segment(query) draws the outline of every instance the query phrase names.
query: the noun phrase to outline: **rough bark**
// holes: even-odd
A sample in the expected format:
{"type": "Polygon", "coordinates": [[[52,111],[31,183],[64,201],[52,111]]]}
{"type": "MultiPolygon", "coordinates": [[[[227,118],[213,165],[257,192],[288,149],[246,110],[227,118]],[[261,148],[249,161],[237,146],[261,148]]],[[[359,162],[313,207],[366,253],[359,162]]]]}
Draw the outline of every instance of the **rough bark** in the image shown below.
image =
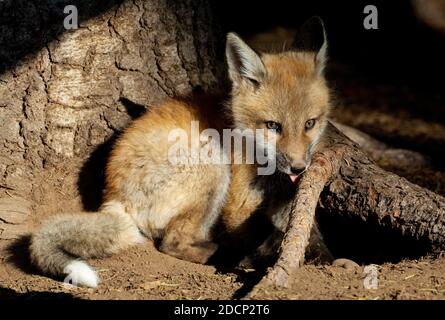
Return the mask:
{"type": "Polygon", "coordinates": [[[296,197],[289,209],[290,213],[289,225],[280,248],[278,260],[261,281],[252,290],[246,298],[252,298],[267,286],[288,286],[290,277],[293,271],[304,262],[304,257],[315,215],[316,205],[318,200],[326,213],[338,214],[359,217],[363,220],[377,222],[377,225],[386,226],[398,230],[405,235],[428,241],[435,247],[439,249],[445,249],[445,198],[411,183],[405,179],[385,171],[379,167],[353,142],[332,125],[330,125],[323,140],[319,145],[310,168],[304,175],[299,185],[296,197]]]}
{"type": "Polygon", "coordinates": [[[350,216],[358,216],[364,221],[371,221],[379,226],[388,226],[393,229],[400,230],[402,234],[420,239],[429,241],[432,245],[440,249],[445,249],[445,198],[435,193],[410,182],[404,178],[388,172],[379,167],[367,157],[363,153],[359,148],[351,148],[345,156],[338,174],[334,176],[321,195],[320,200],[326,212],[350,216]]]}
{"type": "Polygon", "coordinates": [[[63,1],[42,0],[38,1],[10,0],[0,2],[0,118],[0,197],[20,196],[28,199],[32,198],[37,175],[43,170],[83,160],[97,147],[126,125],[134,112],[125,102],[131,101],[130,106],[142,105],[146,107],[156,104],[167,96],[178,96],[186,94],[198,87],[207,89],[215,87],[220,76],[219,71],[223,69],[216,56],[217,32],[214,31],[208,2],[201,0],[181,0],[87,1],[83,0],[63,1]],[[63,22],[66,15],[63,11],[66,5],[76,5],[79,15],[79,28],[75,30],[64,30],[63,22]]]}
{"type": "MultiPolygon", "coordinates": [[[[445,198],[429,190],[423,188],[381,168],[368,156],[366,151],[373,148],[362,148],[347,138],[343,133],[348,133],[343,125],[341,132],[332,127],[327,131],[327,136],[320,146],[321,155],[339,148],[342,144],[348,148],[334,158],[330,158],[331,164],[334,168],[336,163],[340,164],[338,172],[334,171],[320,198],[320,202],[325,210],[339,214],[358,216],[365,221],[371,221],[397,229],[401,230],[403,234],[428,240],[433,244],[445,249],[445,198]]],[[[412,164],[412,166],[423,166],[428,165],[428,159],[420,154],[413,152],[413,160],[409,160],[410,151],[406,150],[388,149],[382,148],[382,150],[393,150],[395,155],[398,151],[402,152],[392,160],[395,161],[400,160],[400,166],[412,164]],[[401,159],[401,155],[408,157],[406,162],[401,159]]]]}

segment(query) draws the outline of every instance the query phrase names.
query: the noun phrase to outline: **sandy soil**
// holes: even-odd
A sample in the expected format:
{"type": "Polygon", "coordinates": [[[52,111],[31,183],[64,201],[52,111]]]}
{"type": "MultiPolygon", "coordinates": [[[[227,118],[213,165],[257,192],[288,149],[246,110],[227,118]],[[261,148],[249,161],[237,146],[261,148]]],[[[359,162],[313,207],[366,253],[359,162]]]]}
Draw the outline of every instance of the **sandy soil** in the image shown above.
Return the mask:
{"type": "MultiPolygon", "coordinates": [[[[178,260],[158,252],[151,244],[147,243],[107,259],[90,261],[97,269],[102,280],[98,289],[75,288],[65,284],[33,273],[32,269],[23,264],[19,267],[13,263],[2,260],[0,271],[0,299],[11,298],[49,298],[118,299],[224,299],[241,298],[251,287],[252,281],[258,280],[258,273],[252,272],[225,273],[216,271],[215,267],[196,264],[178,260]]],[[[364,289],[366,275],[363,271],[363,267],[353,270],[347,270],[341,267],[306,265],[296,272],[291,289],[277,288],[262,292],[257,297],[261,299],[382,299],[445,299],[445,259],[423,259],[415,261],[406,261],[396,264],[385,264],[378,266],[378,289],[364,289]]]]}
{"type": "MultiPolygon", "coordinates": [[[[238,299],[243,297],[263,274],[259,271],[241,270],[222,271],[212,266],[201,265],[179,260],[158,252],[150,241],[114,256],[105,259],[89,261],[98,271],[102,281],[98,289],[75,288],[58,281],[42,276],[30,266],[27,247],[29,241],[26,235],[47,217],[57,212],[59,207],[69,211],[76,211],[82,207],[76,184],[76,167],[70,170],[58,169],[45,174],[44,182],[53,177],[53,183],[49,185],[42,183],[36,195],[41,195],[43,201],[34,207],[35,213],[27,224],[22,239],[0,242],[0,299],[11,298],[54,298],[58,299],[71,298],[94,299],[238,299]]],[[[261,293],[257,298],[272,299],[445,299],[445,258],[440,257],[436,259],[424,258],[419,260],[405,261],[395,264],[384,264],[377,266],[378,274],[378,290],[365,289],[364,285],[366,276],[363,265],[357,269],[349,270],[339,267],[316,265],[306,265],[296,272],[292,286],[290,289],[276,288],[261,293]]]]}

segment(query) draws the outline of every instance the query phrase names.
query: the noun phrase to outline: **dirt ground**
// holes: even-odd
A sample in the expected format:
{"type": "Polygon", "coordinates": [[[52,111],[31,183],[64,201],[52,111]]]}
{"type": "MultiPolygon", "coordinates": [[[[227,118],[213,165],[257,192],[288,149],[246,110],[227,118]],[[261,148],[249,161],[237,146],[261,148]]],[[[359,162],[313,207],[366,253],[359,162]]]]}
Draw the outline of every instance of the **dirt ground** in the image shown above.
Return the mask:
{"type": "MultiPolygon", "coordinates": [[[[32,216],[21,239],[0,242],[0,299],[15,298],[41,298],[62,299],[66,298],[101,299],[241,299],[259,279],[261,272],[246,270],[221,271],[212,266],[200,265],[180,260],[158,252],[150,241],[114,256],[101,260],[90,260],[91,264],[98,270],[102,282],[97,289],[75,288],[58,281],[40,275],[29,264],[27,245],[29,240],[26,235],[47,217],[62,208],[66,211],[77,211],[82,207],[81,197],[78,195],[75,174],[77,167],[70,170],[56,169],[45,175],[44,180],[56,181],[50,185],[44,184],[34,192],[42,197],[43,201],[34,207],[34,211],[39,213],[32,216]]],[[[276,288],[261,292],[257,297],[263,299],[445,299],[445,257],[431,258],[426,257],[416,260],[407,260],[397,263],[387,263],[377,266],[378,289],[365,289],[364,285],[366,276],[363,265],[359,269],[348,270],[343,268],[323,265],[305,265],[295,273],[291,289],[276,288]]]]}
{"type": "MultiPolygon", "coordinates": [[[[37,274],[27,263],[26,250],[22,244],[8,249],[9,254],[1,254],[0,281],[0,299],[15,298],[36,298],[57,299],[70,298],[93,299],[235,299],[243,297],[258,276],[256,272],[248,270],[235,273],[218,272],[213,266],[206,266],[182,261],[158,252],[151,243],[147,243],[109,258],[91,261],[92,265],[97,269],[102,281],[97,289],[76,288],[37,274]]],[[[386,299],[445,299],[445,258],[432,259],[426,258],[412,261],[405,261],[395,264],[385,264],[378,266],[378,289],[365,289],[364,284],[366,275],[362,267],[354,270],[348,270],[341,267],[306,265],[296,272],[291,288],[287,289],[277,288],[261,292],[257,297],[261,299],[344,299],[363,300],[386,299]]]]}
{"type": "MultiPolygon", "coordinates": [[[[135,248],[110,258],[91,262],[98,269],[102,282],[97,289],[73,288],[39,275],[32,275],[5,263],[1,268],[0,299],[20,297],[25,298],[39,298],[126,299],[225,299],[240,298],[245,291],[243,280],[246,276],[229,273],[217,273],[214,267],[199,265],[178,260],[158,252],[150,245],[135,248]]],[[[261,293],[257,298],[264,299],[344,299],[363,300],[386,299],[445,299],[445,259],[430,260],[426,259],[417,261],[407,261],[397,264],[386,264],[379,267],[378,290],[365,289],[363,285],[364,277],[363,270],[350,271],[339,267],[306,265],[297,272],[291,288],[286,290],[279,288],[261,293]]]]}
{"type": "MultiPolygon", "coordinates": [[[[28,264],[27,235],[47,217],[58,212],[62,207],[64,211],[77,211],[83,208],[94,208],[97,204],[86,204],[84,200],[100,194],[97,183],[90,188],[78,186],[79,171],[83,162],[66,167],[48,170],[42,173],[41,184],[31,190],[31,197],[36,201],[32,209],[33,213],[24,226],[22,239],[0,241],[0,299],[11,298],[52,298],[59,299],[70,298],[93,299],[238,299],[243,297],[261,276],[260,272],[252,270],[240,270],[222,271],[212,266],[200,265],[179,260],[158,252],[150,241],[109,258],[89,261],[98,271],[102,282],[97,289],[75,288],[40,275],[28,264]],[[83,188],[83,194],[78,193],[83,188]]],[[[397,142],[396,147],[411,147],[435,158],[445,149],[445,132],[443,107],[443,99],[429,96],[427,92],[413,95],[409,89],[398,86],[388,87],[364,86],[357,79],[336,88],[341,104],[334,111],[334,117],[348,124],[353,125],[391,143],[397,142]],[[425,108],[439,111],[427,118],[422,115],[425,108]],[[373,92],[373,101],[368,101],[369,90],[373,92]]],[[[275,288],[260,292],[258,298],[275,299],[445,299],[445,256],[436,257],[427,256],[414,260],[402,260],[396,263],[384,263],[377,266],[378,289],[365,289],[364,265],[357,269],[349,270],[339,267],[307,264],[294,274],[291,289],[275,288]]],[[[417,178],[425,186],[440,194],[445,194],[445,177],[443,167],[433,172],[425,185],[425,173],[398,173],[415,182],[417,178]]],[[[87,184],[95,180],[86,180],[87,184]]]]}
{"type": "MultiPolygon", "coordinates": [[[[0,299],[15,298],[31,299],[35,298],[58,299],[71,298],[94,299],[238,299],[245,295],[261,274],[251,270],[242,270],[227,272],[218,271],[215,267],[196,264],[180,260],[158,252],[150,241],[114,256],[100,260],[91,260],[91,264],[97,269],[102,282],[97,289],[76,288],[40,275],[29,265],[27,249],[27,236],[19,240],[3,242],[0,254],[0,299]]],[[[365,279],[364,266],[351,270],[339,267],[316,265],[305,265],[295,273],[291,289],[276,288],[261,292],[257,297],[261,299],[406,299],[445,299],[445,257],[435,259],[425,258],[392,264],[388,263],[377,266],[378,289],[364,289],[365,279]]],[[[79,200],[77,196],[70,198],[72,179],[63,179],[62,185],[66,185],[65,194],[58,193],[58,202],[61,207],[74,207],[79,200]]],[[[29,231],[45,216],[54,212],[54,205],[39,205],[42,215],[30,222],[29,231]]]]}

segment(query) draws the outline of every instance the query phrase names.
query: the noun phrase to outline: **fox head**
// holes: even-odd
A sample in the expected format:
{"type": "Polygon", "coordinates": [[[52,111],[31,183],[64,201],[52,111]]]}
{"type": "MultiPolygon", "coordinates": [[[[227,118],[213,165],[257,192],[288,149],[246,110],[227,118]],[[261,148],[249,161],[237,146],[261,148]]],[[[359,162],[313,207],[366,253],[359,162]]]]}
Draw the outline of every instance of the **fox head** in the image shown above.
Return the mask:
{"type": "Polygon", "coordinates": [[[293,181],[309,165],[313,148],[325,128],[330,107],[329,92],[323,73],[326,60],[327,43],[323,23],[319,18],[314,18],[305,24],[295,41],[295,45],[290,49],[283,52],[258,54],[233,32],[227,35],[226,54],[229,76],[232,83],[232,88],[230,106],[235,128],[242,129],[264,129],[268,138],[264,143],[264,148],[267,148],[267,141],[274,140],[276,145],[276,154],[269,153],[267,157],[274,157],[278,170],[290,176],[293,181]]]}

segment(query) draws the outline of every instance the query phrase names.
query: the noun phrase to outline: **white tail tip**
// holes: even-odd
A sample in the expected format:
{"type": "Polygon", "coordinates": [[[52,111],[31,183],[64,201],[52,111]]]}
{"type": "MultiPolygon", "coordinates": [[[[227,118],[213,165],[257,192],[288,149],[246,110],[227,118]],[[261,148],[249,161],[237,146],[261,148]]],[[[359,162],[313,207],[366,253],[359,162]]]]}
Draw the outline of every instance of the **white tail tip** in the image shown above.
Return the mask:
{"type": "Polygon", "coordinates": [[[86,263],[78,260],[74,260],[67,265],[64,269],[64,273],[68,275],[66,277],[64,280],[65,283],[70,284],[76,286],[82,286],[94,288],[98,287],[99,280],[98,276],[93,268],[86,263]]]}

